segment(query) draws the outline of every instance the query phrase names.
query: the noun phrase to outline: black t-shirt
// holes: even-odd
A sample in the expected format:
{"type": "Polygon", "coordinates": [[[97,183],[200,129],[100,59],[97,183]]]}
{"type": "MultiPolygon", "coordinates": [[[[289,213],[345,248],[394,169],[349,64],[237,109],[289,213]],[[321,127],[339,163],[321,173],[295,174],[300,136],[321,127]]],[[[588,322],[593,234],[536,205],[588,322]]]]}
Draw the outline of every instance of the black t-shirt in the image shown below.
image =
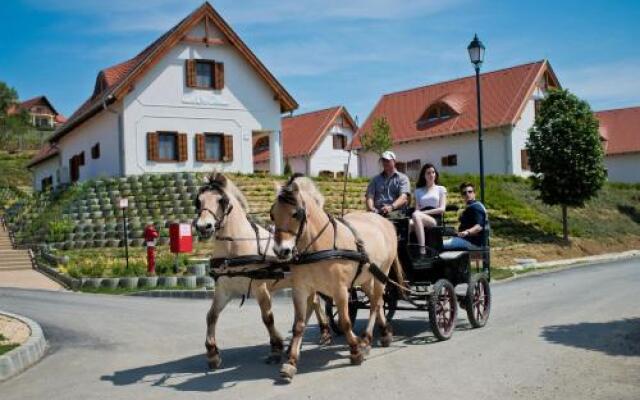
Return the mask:
{"type": "MultiPolygon", "coordinates": [[[[459,231],[464,231],[478,224],[485,230],[486,221],[487,217],[485,207],[479,202],[474,200],[467,203],[467,206],[461,215],[459,220],[460,222],[459,231]]],[[[470,242],[478,246],[482,246],[482,231],[480,234],[467,236],[465,239],[470,242]]]]}

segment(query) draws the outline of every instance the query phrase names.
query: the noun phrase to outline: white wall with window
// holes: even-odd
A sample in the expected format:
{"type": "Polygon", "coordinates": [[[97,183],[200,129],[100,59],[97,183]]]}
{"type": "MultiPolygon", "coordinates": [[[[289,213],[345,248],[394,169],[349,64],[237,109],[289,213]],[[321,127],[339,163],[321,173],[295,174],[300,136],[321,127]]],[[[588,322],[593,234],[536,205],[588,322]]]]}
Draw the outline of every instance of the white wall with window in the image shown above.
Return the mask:
{"type": "MultiPolygon", "coordinates": [[[[150,172],[169,172],[178,170],[199,171],[210,171],[214,168],[225,171],[238,171],[247,173],[253,171],[252,131],[280,132],[280,104],[274,97],[273,91],[239,52],[230,45],[216,45],[207,47],[203,45],[182,43],[172,48],[135,86],[132,92],[125,97],[124,104],[125,171],[126,175],[150,172]],[[158,136],[158,151],[172,160],[153,159],[148,156],[148,134],[154,132],[172,132],[177,135],[175,140],[168,136],[158,136]],[[196,157],[196,136],[204,134],[205,157],[196,157]],[[179,158],[180,134],[185,135],[186,159],[179,158]],[[233,154],[224,154],[225,144],[228,152],[233,154]],[[232,138],[225,142],[225,137],[232,138]]],[[[202,23],[188,35],[194,36],[204,36],[204,27],[202,23]]],[[[222,33],[209,26],[209,36],[223,37],[222,33]]]]}
{"type": "Polygon", "coordinates": [[[53,186],[57,186],[60,182],[57,178],[57,172],[60,167],[60,159],[57,155],[53,157],[40,163],[39,163],[31,168],[33,182],[33,186],[36,191],[40,191],[43,190],[43,181],[50,179],[53,186]]]}
{"type": "MultiPolygon", "coordinates": [[[[310,156],[308,173],[312,176],[317,176],[323,171],[330,171],[336,173],[342,173],[348,162],[349,152],[345,150],[352,140],[354,133],[350,126],[346,122],[342,121],[342,117],[338,117],[334,125],[329,129],[324,138],[314,153],[310,156]]],[[[353,153],[349,167],[349,172],[352,177],[358,177],[358,167],[357,154],[353,153]]]]}

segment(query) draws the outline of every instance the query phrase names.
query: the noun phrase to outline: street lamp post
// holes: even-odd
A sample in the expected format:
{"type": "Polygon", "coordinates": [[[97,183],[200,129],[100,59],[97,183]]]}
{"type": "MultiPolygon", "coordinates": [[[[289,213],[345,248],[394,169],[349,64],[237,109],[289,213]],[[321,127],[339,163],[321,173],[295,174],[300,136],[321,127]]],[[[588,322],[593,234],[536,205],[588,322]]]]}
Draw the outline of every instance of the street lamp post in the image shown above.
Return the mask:
{"type": "Polygon", "coordinates": [[[481,120],[481,101],[480,78],[480,68],[484,60],[485,47],[476,34],[467,48],[471,62],[474,66],[476,74],[477,109],[478,119],[478,138],[479,152],[480,174],[480,186],[481,202],[485,205],[485,187],[484,172],[483,149],[482,118],[481,120]]]}
{"type": "Polygon", "coordinates": [[[122,211],[123,223],[124,243],[125,247],[126,269],[128,272],[129,268],[128,245],[128,233],[126,209],[128,208],[128,198],[124,197],[119,199],[119,207],[122,211]]]}

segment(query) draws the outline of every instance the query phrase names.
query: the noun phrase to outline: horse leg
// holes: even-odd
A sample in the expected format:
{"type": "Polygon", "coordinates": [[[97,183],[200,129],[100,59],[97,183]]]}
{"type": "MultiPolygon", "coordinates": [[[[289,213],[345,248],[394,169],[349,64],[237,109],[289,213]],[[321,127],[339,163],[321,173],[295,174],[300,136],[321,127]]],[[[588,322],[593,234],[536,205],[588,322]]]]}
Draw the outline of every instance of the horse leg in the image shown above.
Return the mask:
{"type": "Polygon", "coordinates": [[[377,309],[379,305],[381,297],[376,297],[376,293],[375,286],[372,290],[372,284],[373,283],[369,282],[362,285],[361,288],[369,299],[370,307],[370,313],[367,325],[365,329],[361,335],[361,347],[365,354],[369,353],[371,346],[373,342],[373,331],[376,320],[377,314],[377,309]]]}
{"type": "Polygon", "coordinates": [[[334,298],[339,317],[339,321],[340,327],[345,336],[350,348],[350,356],[351,364],[356,365],[360,365],[364,360],[364,355],[361,347],[361,343],[357,336],[353,333],[352,326],[348,311],[349,293],[348,288],[344,287],[335,293],[334,298]]]}
{"type": "Polygon", "coordinates": [[[258,286],[254,291],[254,295],[259,305],[263,322],[270,336],[270,344],[271,348],[270,353],[266,360],[268,364],[279,363],[284,349],[284,345],[282,337],[275,327],[274,318],[271,307],[271,295],[264,284],[258,286]]]}
{"type": "Polygon", "coordinates": [[[214,293],[214,297],[206,318],[207,330],[205,344],[209,368],[214,369],[218,368],[221,364],[221,359],[218,346],[217,348],[215,333],[216,324],[220,314],[232,297],[227,292],[222,285],[216,285],[216,289],[214,293]]]}
{"type": "Polygon", "coordinates": [[[292,331],[292,337],[289,348],[289,357],[288,362],[282,365],[280,372],[281,377],[290,382],[295,374],[297,373],[297,368],[305,325],[306,310],[310,295],[304,290],[299,290],[294,287],[293,291],[294,315],[294,321],[292,331]]]}
{"type": "Polygon", "coordinates": [[[310,317],[312,312],[315,312],[316,317],[320,330],[320,334],[319,345],[328,345],[332,343],[332,338],[328,321],[327,317],[323,309],[317,294],[313,294],[309,300],[307,304],[307,311],[306,315],[305,324],[308,325],[310,317]]]}
{"type": "MultiPolygon", "coordinates": [[[[376,312],[377,317],[376,320],[380,329],[381,339],[381,343],[380,343],[382,347],[389,347],[392,342],[393,338],[393,333],[391,324],[387,321],[385,316],[384,309],[380,303],[380,305],[376,312]]],[[[382,303],[382,298],[384,291],[384,287],[376,281],[377,286],[379,284],[381,293],[380,298],[382,303]]]]}

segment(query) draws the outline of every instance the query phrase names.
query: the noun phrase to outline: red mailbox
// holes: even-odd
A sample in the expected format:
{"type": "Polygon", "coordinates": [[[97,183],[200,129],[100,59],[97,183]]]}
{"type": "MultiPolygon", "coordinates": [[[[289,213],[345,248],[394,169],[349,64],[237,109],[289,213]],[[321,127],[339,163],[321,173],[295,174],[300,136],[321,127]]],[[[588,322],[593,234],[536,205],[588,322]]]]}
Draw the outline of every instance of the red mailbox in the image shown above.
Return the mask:
{"type": "Polygon", "coordinates": [[[193,244],[191,228],[191,224],[173,223],[169,227],[170,245],[170,249],[172,253],[187,253],[192,252],[193,244]]]}

